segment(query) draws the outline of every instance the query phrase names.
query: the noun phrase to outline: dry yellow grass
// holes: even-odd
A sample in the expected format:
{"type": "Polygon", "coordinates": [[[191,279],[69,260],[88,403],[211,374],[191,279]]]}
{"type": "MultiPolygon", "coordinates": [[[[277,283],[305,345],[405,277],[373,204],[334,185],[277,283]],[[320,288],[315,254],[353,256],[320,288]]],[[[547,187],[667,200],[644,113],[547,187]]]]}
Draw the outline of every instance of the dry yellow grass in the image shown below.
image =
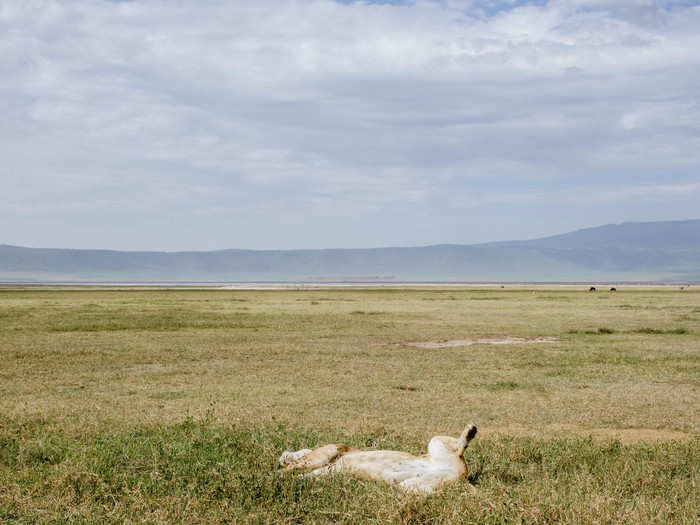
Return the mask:
{"type": "Polygon", "coordinates": [[[471,289],[260,291],[116,290],[6,290],[0,293],[3,367],[0,373],[0,411],[16,416],[41,415],[132,421],[172,421],[213,408],[220,418],[248,417],[354,430],[375,426],[429,434],[439,430],[458,432],[468,418],[479,422],[484,430],[516,428],[548,433],[565,430],[624,429],[635,428],[700,433],[700,293],[660,287],[589,293],[584,288],[479,288],[471,289]],[[558,338],[555,343],[468,346],[436,349],[412,348],[407,342],[507,336],[558,338]]]}
{"type": "MultiPolygon", "coordinates": [[[[141,428],[175,428],[189,419],[214,424],[286,429],[274,439],[307,434],[307,439],[355,440],[355,445],[401,445],[418,454],[428,437],[438,433],[457,435],[469,420],[478,424],[487,456],[513,436],[532,441],[560,437],[592,436],[594,440],[651,443],[678,439],[696,447],[700,426],[700,293],[693,288],[617,286],[618,291],[589,293],[586,287],[479,287],[288,290],[0,289],[0,429],[17,439],[16,458],[22,458],[23,443],[35,443],[38,435],[21,429],[38,423],[48,436],[116,436],[141,428]],[[515,337],[513,344],[420,348],[407,342],[515,337]],[[544,342],[525,344],[517,339],[550,338],[544,342]]],[[[7,516],[40,516],[38,508],[61,508],[57,491],[41,498],[14,484],[0,491],[0,502],[13,502],[7,516]]],[[[377,515],[449,523],[451,513],[464,512],[465,507],[418,505],[406,514],[382,507],[377,515]]],[[[604,500],[609,489],[600,490],[600,501],[580,500],[589,516],[619,516],[615,501],[604,500]]],[[[191,521],[214,519],[205,503],[177,511],[191,521]]],[[[624,509],[638,521],[652,516],[654,507],[629,501],[624,509]]],[[[88,521],[102,519],[91,503],[77,514],[88,521]]],[[[139,516],[136,504],[121,503],[121,518],[139,516]]],[[[282,443],[260,445],[273,462],[282,443]]],[[[241,502],[236,519],[257,521],[241,502]]],[[[286,510],[271,516],[260,510],[260,521],[283,519],[286,510]]],[[[547,521],[543,507],[533,514],[533,521],[547,521]]],[[[686,499],[675,503],[685,507],[684,522],[693,503],[686,499]]],[[[508,474],[500,474],[490,481],[509,484],[508,474]]],[[[573,517],[547,507],[566,522],[573,517]]],[[[491,498],[506,494],[489,487],[491,498]]],[[[529,455],[523,453],[510,458],[514,463],[529,455]]],[[[168,520],[176,516],[161,508],[168,520]]],[[[66,476],[78,475],[66,466],[66,476]]],[[[672,505],[663,514],[673,516],[672,505]]]]}

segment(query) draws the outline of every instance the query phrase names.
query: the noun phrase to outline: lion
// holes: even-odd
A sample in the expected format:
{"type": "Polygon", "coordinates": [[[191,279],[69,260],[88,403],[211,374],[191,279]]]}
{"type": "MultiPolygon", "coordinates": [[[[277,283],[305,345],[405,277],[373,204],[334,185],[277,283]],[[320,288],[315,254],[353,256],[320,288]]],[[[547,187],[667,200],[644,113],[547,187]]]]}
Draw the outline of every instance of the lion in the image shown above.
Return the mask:
{"type": "Polygon", "coordinates": [[[315,476],[342,473],[366,480],[379,480],[394,484],[410,492],[416,492],[428,495],[444,484],[454,482],[466,475],[466,466],[463,454],[469,443],[477,433],[477,427],[470,423],[458,438],[446,436],[435,436],[428,442],[428,453],[421,456],[415,456],[409,453],[387,450],[371,450],[367,451],[352,449],[343,444],[330,444],[314,449],[304,449],[294,452],[285,450],[279,459],[279,465],[286,471],[303,471],[315,476]]]}

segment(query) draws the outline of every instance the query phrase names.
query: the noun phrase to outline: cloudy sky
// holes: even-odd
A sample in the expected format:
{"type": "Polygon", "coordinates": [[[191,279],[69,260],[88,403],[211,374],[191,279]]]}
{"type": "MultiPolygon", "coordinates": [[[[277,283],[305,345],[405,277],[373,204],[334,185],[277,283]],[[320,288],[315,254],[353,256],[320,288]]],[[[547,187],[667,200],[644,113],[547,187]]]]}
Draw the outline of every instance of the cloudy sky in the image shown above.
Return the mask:
{"type": "Polygon", "coordinates": [[[700,218],[700,1],[662,0],[441,0],[392,1],[272,0],[87,1],[1,0],[0,9],[0,243],[44,247],[181,250],[185,249],[367,247],[525,239],[613,222],[700,218]]]}

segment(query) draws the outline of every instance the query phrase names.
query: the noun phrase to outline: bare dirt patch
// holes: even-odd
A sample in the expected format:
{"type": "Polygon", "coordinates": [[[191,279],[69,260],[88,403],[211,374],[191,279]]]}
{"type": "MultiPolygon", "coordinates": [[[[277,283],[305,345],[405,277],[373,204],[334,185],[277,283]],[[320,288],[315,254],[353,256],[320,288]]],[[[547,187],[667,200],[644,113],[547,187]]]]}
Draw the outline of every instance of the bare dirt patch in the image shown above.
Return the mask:
{"type": "Polygon", "coordinates": [[[593,429],[589,432],[595,437],[616,439],[624,443],[647,442],[662,442],[680,440],[685,441],[694,438],[692,434],[664,429],[622,429],[601,428],[597,429],[593,429]]]}
{"type": "Polygon", "coordinates": [[[586,428],[572,424],[555,424],[547,425],[541,429],[528,428],[517,425],[513,426],[482,429],[481,433],[485,435],[508,435],[522,437],[539,437],[544,438],[557,437],[589,436],[599,440],[618,440],[622,443],[629,444],[643,442],[655,442],[686,441],[699,437],[695,434],[667,429],[631,428],[622,429],[614,428],[586,428]]]}
{"type": "Polygon", "coordinates": [[[409,342],[404,344],[408,346],[431,349],[477,345],[478,344],[503,345],[516,344],[528,344],[551,343],[557,342],[559,340],[553,337],[545,337],[527,338],[507,336],[506,337],[492,338],[463,339],[455,340],[436,340],[421,342],[409,342]]]}

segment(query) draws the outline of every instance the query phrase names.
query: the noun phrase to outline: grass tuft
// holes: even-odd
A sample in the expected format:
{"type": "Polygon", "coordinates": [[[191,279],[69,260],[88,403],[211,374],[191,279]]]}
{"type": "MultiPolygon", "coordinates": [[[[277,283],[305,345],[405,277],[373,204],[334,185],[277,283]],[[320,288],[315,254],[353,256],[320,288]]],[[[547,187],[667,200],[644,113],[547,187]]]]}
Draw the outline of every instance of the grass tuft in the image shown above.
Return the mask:
{"type": "Polygon", "coordinates": [[[674,334],[678,335],[689,334],[688,330],[684,328],[666,329],[659,329],[644,327],[645,328],[640,328],[633,330],[634,333],[645,334],[656,334],[654,335],[663,334],[674,334]]]}
{"type": "Polygon", "coordinates": [[[521,386],[517,383],[512,381],[499,381],[494,383],[486,385],[486,388],[491,391],[509,391],[518,389],[521,386]]]}

